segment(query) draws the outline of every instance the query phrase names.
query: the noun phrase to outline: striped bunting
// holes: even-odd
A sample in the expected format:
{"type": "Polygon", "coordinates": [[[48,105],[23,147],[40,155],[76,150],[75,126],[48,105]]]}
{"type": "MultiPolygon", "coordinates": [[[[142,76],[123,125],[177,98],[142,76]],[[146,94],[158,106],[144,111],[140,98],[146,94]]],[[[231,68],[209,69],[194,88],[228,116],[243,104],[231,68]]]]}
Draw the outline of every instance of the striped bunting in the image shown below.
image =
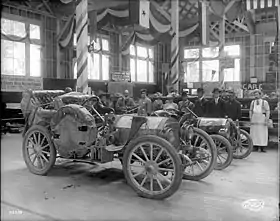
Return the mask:
{"type": "Polygon", "coordinates": [[[246,10],[263,9],[273,7],[275,7],[279,5],[279,0],[246,0],[246,10]]]}
{"type": "Polygon", "coordinates": [[[81,0],[77,6],[76,7],[76,23],[77,45],[77,90],[84,93],[88,93],[88,11],[87,13],[88,0],[81,0]]]}

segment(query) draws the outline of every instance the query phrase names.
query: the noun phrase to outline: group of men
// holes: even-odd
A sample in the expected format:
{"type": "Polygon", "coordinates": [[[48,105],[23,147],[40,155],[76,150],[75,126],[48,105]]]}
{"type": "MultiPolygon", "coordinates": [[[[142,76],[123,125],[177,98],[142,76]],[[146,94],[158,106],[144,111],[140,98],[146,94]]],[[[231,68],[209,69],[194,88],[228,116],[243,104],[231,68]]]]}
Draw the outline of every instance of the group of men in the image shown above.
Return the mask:
{"type": "Polygon", "coordinates": [[[226,91],[227,94],[223,93],[224,97],[221,96],[221,89],[216,88],[212,91],[213,97],[212,99],[206,99],[204,96],[204,88],[197,88],[197,94],[198,96],[194,103],[189,100],[187,91],[182,93],[182,100],[178,104],[174,102],[174,96],[171,94],[167,95],[165,104],[163,102],[161,96],[157,93],[153,102],[151,100],[147,95],[147,91],[144,89],[141,90],[141,97],[139,101],[137,107],[133,99],[129,95],[129,91],[125,90],[123,96],[119,98],[116,104],[116,111],[121,111],[123,112],[137,108],[139,115],[150,115],[154,111],[165,109],[173,109],[177,110],[181,112],[189,112],[189,110],[193,111],[197,116],[202,117],[209,117],[222,118],[227,116],[234,120],[240,119],[241,115],[241,105],[236,99],[235,93],[232,91],[226,91]]]}

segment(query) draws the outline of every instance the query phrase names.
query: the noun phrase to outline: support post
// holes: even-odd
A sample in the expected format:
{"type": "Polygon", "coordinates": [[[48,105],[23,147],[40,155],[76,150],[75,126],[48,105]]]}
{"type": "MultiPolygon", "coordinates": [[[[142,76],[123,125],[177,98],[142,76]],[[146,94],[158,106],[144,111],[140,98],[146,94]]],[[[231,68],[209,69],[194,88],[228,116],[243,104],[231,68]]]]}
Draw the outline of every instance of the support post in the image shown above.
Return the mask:
{"type": "Polygon", "coordinates": [[[179,76],[180,72],[179,63],[179,0],[171,0],[171,25],[172,31],[171,50],[171,74],[169,79],[169,83],[171,87],[172,86],[175,91],[176,89],[179,93],[179,76]]]}
{"type": "MultiPolygon", "coordinates": [[[[56,75],[58,79],[62,78],[61,75],[60,67],[61,63],[60,65],[61,58],[60,51],[59,38],[57,38],[56,53],[56,73],[57,71],[56,75]]],[[[60,33],[60,22],[61,22],[60,18],[57,18],[56,21],[56,29],[57,33],[60,33]]]]}
{"type": "Polygon", "coordinates": [[[209,11],[208,7],[209,3],[204,0],[199,4],[201,4],[200,9],[201,7],[201,37],[202,41],[201,41],[203,46],[204,46],[208,45],[209,41],[209,20],[208,11],[209,11]]]}
{"type": "Polygon", "coordinates": [[[88,0],[80,0],[80,1],[76,7],[76,25],[77,47],[77,90],[84,93],[88,93],[88,10],[88,0]]]}
{"type": "Polygon", "coordinates": [[[219,50],[220,63],[219,70],[219,74],[220,86],[223,87],[224,87],[224,62],[222,62],[220,61],[225,59],[224,49],[225,43],[225,17],[224,15],[220,23],[219,32],[220,43],[219,50]]]}
{"type": "MultiPolygon", "coordinates": [[[[280,44],[279,39],[280,41],[279,37],[280,33],[280,0],[276,0],[278,1],[277,12],[277,18],[275,18],[279,21],[277,22],[278,26],[278,33],[277,31],[278,35],[278,43],[276,48],[278,55],[278,59],[277,61],[278,63],[276,77],[277,87],[280,87],[279,83],[277,82],[279,82],[280,68],[280,44]]],[[[278,112],[279,114],[280,112],[280,111],[278,112]]]]}
{"type": "Polygon", "coordinates": [[[250,46],[249,44],[250,50],[250,78],[253,77],[255,77],[255,45],[256,41],[255,40],[255,36],[254,34],[250,34],[250,46]]]}

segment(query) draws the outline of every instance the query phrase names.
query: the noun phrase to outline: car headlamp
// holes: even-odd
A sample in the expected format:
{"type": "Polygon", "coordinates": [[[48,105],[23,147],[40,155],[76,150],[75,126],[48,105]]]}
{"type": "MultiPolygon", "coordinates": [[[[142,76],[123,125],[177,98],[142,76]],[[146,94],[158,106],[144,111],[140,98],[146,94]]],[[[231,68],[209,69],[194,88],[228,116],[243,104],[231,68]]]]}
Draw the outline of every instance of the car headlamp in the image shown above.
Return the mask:
{"type": "Polygon", "coordinates": [[[194,129],[192,125],[189,125],[187,128],[187,136],[190,141],[193,137],[194,135],[194,129]]]}
{"type": "Polygon", "coordinates": [[[189,125],[183,124],[180,130],[180,135],[181,139],[185,140],[183,141],[187,141],[191,140],[194,134],[194,130],[192,125],[189,125]]]}
{"type": "Polygon", "coordinates": [[[231,123],[227,122],[224,127],[219,129],[219,134],[227,138],[231,137],[230,136],[230,124],[231,123]]]}

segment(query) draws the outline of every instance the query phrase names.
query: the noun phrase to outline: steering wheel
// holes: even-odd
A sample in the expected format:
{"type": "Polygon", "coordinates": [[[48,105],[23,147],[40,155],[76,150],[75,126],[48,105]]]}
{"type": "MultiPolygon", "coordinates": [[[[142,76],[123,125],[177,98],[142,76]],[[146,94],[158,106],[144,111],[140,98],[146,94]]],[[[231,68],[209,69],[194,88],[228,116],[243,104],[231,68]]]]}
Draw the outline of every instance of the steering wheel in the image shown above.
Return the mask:
{"type": "Polygon", "coordinates": [[[169,109],[164,109],[164,110],[173,114],[174,113],[176,115],[180,115],[181,113],[178,109],[172,108],[167,108],[169,109]]]}

